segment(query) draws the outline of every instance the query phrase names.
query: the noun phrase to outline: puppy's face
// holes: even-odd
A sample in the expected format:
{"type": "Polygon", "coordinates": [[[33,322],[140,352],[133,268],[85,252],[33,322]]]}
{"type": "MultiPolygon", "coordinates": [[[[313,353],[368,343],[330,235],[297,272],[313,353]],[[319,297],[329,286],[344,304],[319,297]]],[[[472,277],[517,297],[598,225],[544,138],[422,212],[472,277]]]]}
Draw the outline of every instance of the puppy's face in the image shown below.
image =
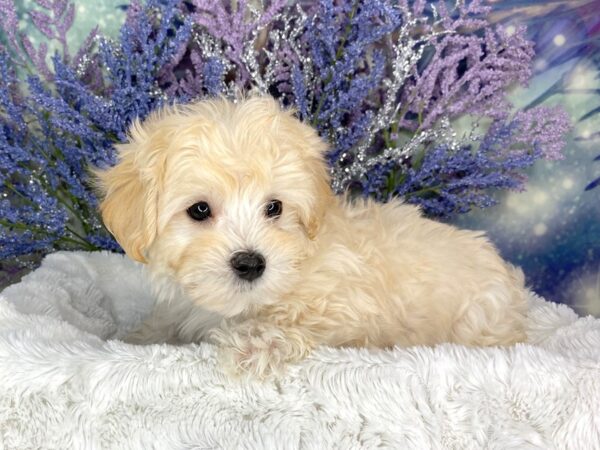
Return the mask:
{"type": "Polygon", "coordinates": [[[170,275],[196,304],[225,316],[238,315],[253,305],[274,303],[297,282],[302,261],[310,250],[331,195],[327,173],[322,158],[325,146],[312,129],[302,124],[289,113],[282,111],[274,100],[267,98],[252,98],[235,104],[222,100],[202,102],[186,107],[165,110],[133,128],[131,142],[119,148],[120,162],[110,170],[98,173],[105,195],[101,207],[105,223],[131,258],[148,263],[153,272],[170,275]]]}

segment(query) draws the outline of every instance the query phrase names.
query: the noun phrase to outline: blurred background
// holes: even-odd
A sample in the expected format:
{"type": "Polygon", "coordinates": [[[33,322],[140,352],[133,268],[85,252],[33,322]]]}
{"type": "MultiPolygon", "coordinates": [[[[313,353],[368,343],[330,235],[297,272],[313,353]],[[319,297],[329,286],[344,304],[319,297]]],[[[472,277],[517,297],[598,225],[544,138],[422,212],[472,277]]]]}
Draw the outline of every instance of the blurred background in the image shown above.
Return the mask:
{"type": "Polygon", "coordinates": [[[561,104],[569,113],[573,126],[562,160],[552,162],[538,161],[530,172],[527,192],[503,194],[498,205],[486,210],[474,211],[457,219],[458,225],[486,230],[506,258],[523,267],[530,286],[548,299],[572,305],[579,313],[600,316],[600,187],[594,187],[600,174],[600,142],[600,0],[546,1],[501,0],[489,3],[495,8],[494,20],[506,22],[510,26],[527,25],[529,37],[535,44],[534,76],[527,89],[519,89],[512,93],[511,99],[518,108],[532,103],[561,104]]]}
{"type": "MultiPolygon", "coordinates": [[[[600,185],[600,126],[600,0],[505,0],[481,2],[493,7],[492,21],[504,23],[507,28],[527,25],[529,38],[535,42],[534,76],[527,88],[513,90],[510,100],[518,107],[541,104],[562,105],[570,115],[573,127],[561,161],[538,161],[530,172],[526,192],[498,194],[499,205],[483,210],[472,211],[453,220],[458,226],[485,230],[505,258],[524,268],[529,286],[549,300],[570,304],[581,314],[590,314],[600,317],[600,185]]],[[[69,35],[72,48],[76,48],[94,26],[99,26],[101,32],[109,36],[116,34],[124,19],[127,6],[123,0],[77,0],[75,23],[69,35]]],[[[21,21],[21,26],[35,44],[44,38],[33,29],[28,29],[27,21],[21,21]]],[[[33,8],[33,0],[22,0],[18,5],[22,14],[33,8]]],[[[456,125],[460,131],[460,121],[456,125]]]]}

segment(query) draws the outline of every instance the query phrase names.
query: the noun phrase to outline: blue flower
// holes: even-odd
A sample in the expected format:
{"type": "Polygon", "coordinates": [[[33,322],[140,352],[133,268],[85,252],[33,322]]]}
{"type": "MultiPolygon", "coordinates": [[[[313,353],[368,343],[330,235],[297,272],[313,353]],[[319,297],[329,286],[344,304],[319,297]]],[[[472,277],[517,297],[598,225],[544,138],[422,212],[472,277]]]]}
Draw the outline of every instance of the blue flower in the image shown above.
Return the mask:
{"type": "MultiPolygon", "coordinates": [[[[306,12],[299,13],[294,2],[268,1],[261,15],[240,1],[238,9],[225,7],[222,1],[149,0],[130,4],[125,24],[116,40],[89,38],[74,59],[65,48],[52,58],[53,74],[46,65],[43,45],[35,50],[29,77],[21,80],[14,71],[15,63],[25,64],[28,57],[22,57],[23,36],[15,32],[16,12],[10,1],[3,6],[6,19],[0,23],[9,38],[0,52],[0,258],[13,258],[60,249],[120,249],[102,225],[88,167],[108,167],[116,162],[115,144],[125,142],[130,123],[169,103],[248,90],[253,80],[287,106],[295,107],[301,119],[313,126],[331,145],[327,159],[334,175],[345,174],[349,166],[362,164],[370,170],[353,172],[346,185],[361,194],[384,201],[398,195],[421,205],[428,215],[444,217],[494,203],[493,190],[523,188],[523,171],[539,158],[560,158],[561,138],[569,126],[559,111],[538,108],[508,116],[509,105],[504,98],[506,86],[527,80],[533,48],[520,29],[510,36],[488,23],[479,1],[458,2],[456,9],[440,8],[440,22],[436,24],[430,3],[383,0],[322,0],[303,3],[306,12]],[[388,158],[386,151],[397,149],[398,141],[435,128],[440,117],[455,117],[468,111],[492,119],[494,124],[478,142],[461,141],[458,147],[432,143],[403,159],[388,158]],[[408,55],[395,65],[404,50],[408,55]],[[415,16],[407,20],[408,10],[415,16]]],[[[63,38],[69,23],[60,23],[63,38]]]]}

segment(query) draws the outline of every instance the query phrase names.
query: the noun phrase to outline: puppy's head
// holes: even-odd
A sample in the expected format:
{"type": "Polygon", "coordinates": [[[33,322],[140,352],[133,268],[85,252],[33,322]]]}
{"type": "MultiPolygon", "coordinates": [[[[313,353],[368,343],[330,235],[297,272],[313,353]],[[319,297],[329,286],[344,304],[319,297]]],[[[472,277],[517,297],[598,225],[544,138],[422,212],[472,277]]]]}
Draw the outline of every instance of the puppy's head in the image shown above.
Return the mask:
{"type": "Polygon", "coordinates": [[[205,308],[226,316],[237,315],[253,305],[270,303],[292,288],[311,243],[317,236],[322,219],[332,195],[323,155],[327,147],[313,129],[303,124],[269,97],[255,97],[235,103],[220,99],[166,108],[132,127],[130,142],[119,147],[119,162],[109,170],[96,172],[103,192],[101,211],[106,225],[131,258],[148,264],[152,272],[173,277],[192,300],[205,308]]]}

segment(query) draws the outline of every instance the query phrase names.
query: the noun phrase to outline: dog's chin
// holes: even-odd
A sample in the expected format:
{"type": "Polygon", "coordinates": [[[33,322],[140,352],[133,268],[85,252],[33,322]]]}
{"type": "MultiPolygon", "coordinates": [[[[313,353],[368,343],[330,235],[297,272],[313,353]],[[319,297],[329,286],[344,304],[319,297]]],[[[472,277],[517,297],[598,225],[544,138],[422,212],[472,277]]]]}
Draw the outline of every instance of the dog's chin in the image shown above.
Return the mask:
{"type": "Polygon", "coordinates": [[[190,290],[184,289],[194,304],[213,313],[216,313],[226,318],[245,315],[260,307],[274,303],[280,294],[268,288],[268,284],[260,280],[251,282],[239,280],[222,283],[219,289],[207,289],[205,290],[198,286],[190,290]]]}

